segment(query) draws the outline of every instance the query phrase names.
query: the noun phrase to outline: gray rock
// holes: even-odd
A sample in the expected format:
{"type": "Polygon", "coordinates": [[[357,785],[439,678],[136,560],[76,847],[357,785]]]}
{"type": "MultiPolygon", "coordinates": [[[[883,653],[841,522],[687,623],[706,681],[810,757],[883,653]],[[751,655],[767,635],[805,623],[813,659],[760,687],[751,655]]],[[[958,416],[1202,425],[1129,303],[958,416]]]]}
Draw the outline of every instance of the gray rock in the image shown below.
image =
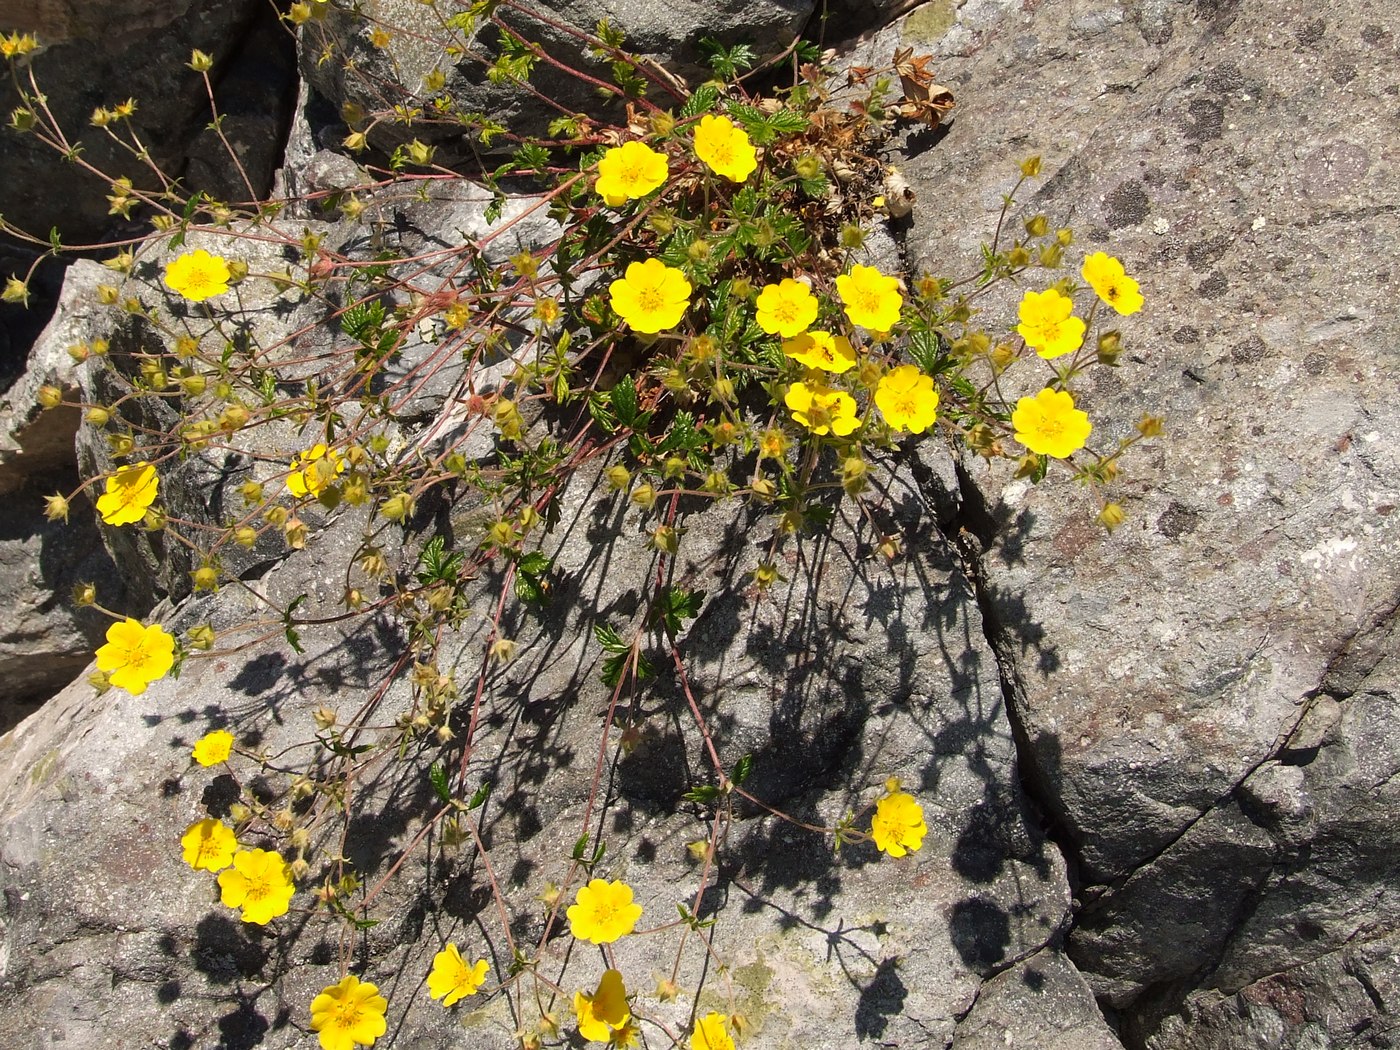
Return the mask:
{"type": "Polygon", "coordinates": [[[1120,1050],[1123,1045],[1102,1018],[1088,985],[1063,954],[1048,948],[1012,966],[984,984],[970,1013],[958,1024],[951,1050],[1004,1050],[1008,1047],[1028,1050],[1120,1050]]]}
{"type": "MultiPolygon", "coordinates": [[[[35,32],[44,48],[31,63],[48,105],[71,142],[82,144],[82,160],[107,178],[64,160],[56,150],[5,127],[0,155],[0,213],[31,234],[44,239],[55,226],[68,244],[92,243],[112,225],[105,196],[110,190],[108,179],[126,175],[146,186],[154,181],[144,168],[89,120],[94,109],[135,98],[139,106],[131,123],[153,161],[173,178],[186,177],[186,190],[202,189],[221,199],[247,200],[249,194],[216,137],[202,133],[212,118],[201,77],[186,67],[192,49],[199,48],[215,58],[213,77],[220,111],[226,114],[225,129],[259,195],[267,193],[289,102],[280,97],[292,84],[291,46],[266,6],[254,0],[162,0],[155,2],[90,3],[84,0],[50,3],[21,0],[16,9],[6,11],[6,29],[35,32]]],[[[7,114],[20,102],[8,77],[0,85],[0,112],[7,114]]]]}
{"type": "MultiPolygon", "coordinates": [[[[77,363],[67,348],[90,337],[97,313],[92,291],[110,272],[96,264],[80,260],[71,267],[53,319],[35,344],[25,371],[0,399],[0,608],[7,610],[0,628],[0,732],[10,727],[40,702],[69,683],[90,661],[95,647],[101,643],[107,620],[92,610],[73,605],[71,588],[82,581],[97,584],[105,599],[123,606],[129,597],[117,569],[102,547],[88,498],[75,499],[68,524],[46,521],[44,495],[71,493],[79,484],[73,438],[82,418],[78,409],[66,407],[43,411],[37,393],[45,384],[59,388],[69,402],[78,398],[77,363]]],[[[132,612],[139,615],[145,610],[133,604],[132,612]]]]}
{"type": "MultiPolygon", "coordinates": [[[[1088,905],[1070,941],[1072,956],[1100,991],[1126,1010],[1147,987],[1179,1004],[1198,980],[1226,992],[1393,929],[1400,917],[1384,871],[1394,853],[1392,673],[1381,659],[1400,597],[1395,565],[1397,478],[1397,325],[1385,246],[1397,237],[1395,188],[1384,163],[1390,39],[1367,13],[1245,2],[1132,5],[1119,23],[1088,2],[1008,8],[968,3],[942,35],[905,32],[940,55],[939,76],[958,91],[957,119],[935,149],[914,135],[900,164],[920,195],[909,240],[913,268],[947,272],[949,258],[972,258],[1024,156],[1043,155],[1046,178],[1027,206],[1077,230],[1073,259],[1096,249],[1116,253],[1143,285],[1147,308],[1121,325],[1129,346],[1123,368],[1084,382],[1079,392],[1102,433],[1116,439],[1145,411],[1166,414],[1168,436],[1128,460],[1117,494],[1130,518],[1112,537],[1093,524],[1094,506],[1062,483],[1034,494],[1004,470],[968,465],[969,529],[980,534],[982,587],[1040,800],[1077,863],[1088,905]]],[[[986,310],[1011,318],[1020,288],[986,310]]],[[[1200,1046],[1187,1017],[1173,1046],[1200,1046]]]]}
{"type": "MultiPolygon", "coordinates": [[[[907,466],[888,477],[890,524],[905,535],[910,554],[892,567],[873,554],[864,525],[844,513],[804,557],[786,560],[787,581],[760,595],[743,585],[760,549],[732,539],[753,527],[747,512],[724,505],[690,517],[674,578],[710,595],[680,641],[692,689],[726,769],[753,754],[748,790],[799,819],[826,824],[867,803],[888,774],[900,775],[924,805],[930,830],[921,852],[897,863],[860,844],[833,855],[817,837],[757,811],[737,816],[701,910],[720,909],[714,949],[732,965],[725,983],[704,983],[699,1008],[742,1011],[753,1025],[746,1046],[845,1048],[867,1040],[894,1047],[948,1045],[986,978],[1034,955],[1058,934],[1069,909],[1063,865],[1024,814],[996,668],[956,557],[907,466]]],[[[116,1030],[199,1040],[206,1031],[272,1048],[304,1045],[307,1003],[337,976],[334,926],[299,904],[273,937],[250,932],[212,901],[212,877],[183,867],[175,843],[183,827],[226,799],[213,770],[192,769],[187,748],[209,728],[227,725],[244,745],[271,755],[312,734],[311,709],[330,704],[347,717],[367,700],[404,650],[399,627],[374,619],[304,632],[301,657],[272,642],[190,662],[179,680],[155,682],[140,699],[73,686],[0,742],[6,964],[0,1018],[73,1041],[116,1030]],[[70,1006],[105,994],[114,980],[126,987],[119,1026],[70,1006]],[[84,842],[81,865],[68,867],[73,841],[84,842]]],[[[710,815],[678,797],[714,776],[680,688],[666,676],[621,709],[606,747],[599,732],[611,691],[601,683],[589,625],[609,621],[625,631],[640,617],[639,595],[654,571],[634,509],[582,476],[565,493],[561,533],[552,602],[536,617],[511,613],[502,626],[521,646],[513,664],[489,673],[467,779],[496,785],[480,817],[517,942],[532,946],[543,935],[540,886],[571,877],[567,856],[580,831],[601,746],[606,774],[593,821],[608,843],[601,874],[626,878],[658,925],[699,890],[699,868],[684,843],[706,836],[710,815]],[[638,746],[628,756],[616,750],[622,721],[636,722],[638,746]]],[[[437,856],[433,845],[414,855],[374,909],[387,920],[365,933],[370,978],[389,994],[394,1043],[444,1045],[469,1025],[475,1047],[511,1047],[516,1026],[504,995],[449,1014],[420,992],[433,954],[451,937],[503,974],[510,957],[470,852],[437,856]]],[[[374,767],[344,848],[368,883],[383,875],[435,804],[424,772],[433,757],[456,763],[459,750],[412,745],[405,763],[374,767]]],[[[347,513],[311,548],[291,555],[256,583],[275,602],[307,592],[306,616],[329,616],[339,608],[338,570],[351,556],[365,522],[347,513]]],[[[702,949],[682,953],[680,1003],[656,1005],[647,975],[668,970],[677,941],[664,933],[619,941],[616,959],[648,1010],[680,1028],[707,966],[702,949]]],[[[229,589],[185,604],[170,629],[207,619],[222,630],[266,610],[240,590],[229,589]]],[[[474,616],[440,656],[464,683],[476,680],[488,628],[474,616]]],[[[1052,955],[1054,995],[1089,1026],[1092,1010],[1062,959],[1052,955]]],[[[402,677],[381,698],[375,722],[389,724],[413,702],[402,677]]],[[[577,950],[564,986],[592,986],[602,968],[577,950]]],[[[448,519],[464,547],[479,534],[462,508],[448,519]]],[[[470,598],[485,609],[501,580],[486,571],[470,598]]],[[[564,959],[567,937],[542,948],[551,975],[564,959]]],[[[1038,1014],[1015,1029],[1038,1033],[1038,1014]]],[[[453,725],[466,732],[467,700],[453,725]]],[[[318,885],[324,852],[306,886],[318,885]]],[[[257,767],[235,757],[240,776],[257,767]]]]}
{"type": "MultiPolygon", "coordinates": [[[[628,0],[546,0],[527,9],[503,4],[495,17],[541,47],[557,62],[573,67],[593,80],[592,84],[543,60],[537,62],[528,89],[510,81],[491,83],[486,69],[501,53],[495,25],[479,26],[460,59],[444,54],[452,35],[444,33],[438,12],[413,0],[373,0],[355,6],[365,17],[352,14],[350,4],[337,1],[328,17],[304,26],[301,47],[303,76],[320,94],[337,106],[350,102],[368,113],[399,105],[431,111],[423,81],[436,71],[447,78],[440,96],[449,98],[458,112],[485,114],[521,135],[543,135],[550,119],[573,113],[625,115],[616,101],[605,106],[595,85],[612,83],[607,63],[591,58],[574,33],[590,33],[603,18],[626,33],[625,49],[693,85],[711,77],[698,41],[711,36],[728,46],[741,41],[751,44],[762,58],[777,55],[792,42],[814,9],[813,0],[728,0],[658,4],[628,0]],[[366,17],[393,35],[386,47],[376,48],[369,43],[366,17]]],[[[441,163],[471,160],[480,147],[464,139],[459,128],[422,122],[411,129],[381,122],[370,133],[371,143],[388,152],[416,135],[439,143],[441,163]]],[[[649,84],[652,99],[664,109],[677,106],[683,98],[660,73],[649,84]]]]}

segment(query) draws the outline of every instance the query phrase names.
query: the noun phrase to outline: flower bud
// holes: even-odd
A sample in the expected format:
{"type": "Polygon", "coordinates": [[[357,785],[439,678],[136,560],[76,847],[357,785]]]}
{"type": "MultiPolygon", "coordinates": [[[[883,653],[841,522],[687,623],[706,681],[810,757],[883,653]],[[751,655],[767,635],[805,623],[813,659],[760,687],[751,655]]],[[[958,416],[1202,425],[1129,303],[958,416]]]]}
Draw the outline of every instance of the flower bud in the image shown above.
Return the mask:
{"type": "Polygon", "coordinates": [[[286,508],[279,506],[270,506],[264,513],[264,520],[275,527],[280,527],[288,521],[289,512],[286,508]]]}
{"type": "Polygon", "coordinates": [[[1119,503],[1110,502],[1105,504],[1098,516],[1098,521],[1110,532],[1123,523],[1125,516],[1124,509],[1119,503]]]}
{"type": "Polygon", "coordinates": [[[1042,161],[1040,156],[1036,155],[1028,158],[1021,162],[1020,169],[1022,176],[1028,178],[1036,177],[1040,173],[1042,161]]]}
{"type": "Polygon", "coordinates": [[[97,590],[94,583],[89,582],[81,582],[73,586],[72,593],[72,600],[77,607],[89,607],[95,604],[97,600],[97,590]]]}
{"type": "Polygon", "coordinates": [[[45,497],[45,515],[48,520],[55,521],[61,520],[67,522],[70,509],[70,504],[67,498],[59,494],[55,494],[45,497]]]}
{"type": "Polygon", "coordinates": [[[207,387],[207,378],[202,375],[191,375],[180,378],[179,383],[186,396],[197,397],[203,394],[207,387]]]}
{"type": "Polygon", "coordinates": [[[620,491],[625,489],[630,485],[631,473],[626,467],[619,464],[608,469],[605,475],[607,482],[612,489],[620,491]]]}
{"type": "Polygon", "coordinates": [[[1026,220],[1024,224],[1026,230],[1029,235],[1033,237],[1040,237],[1045,236],[1048,232],[1048,220],[1045,215],[1041,214],[1026,220]]]}
{"type": "Polygon", "coordinates": [[[190,573],[195,591],[218,591],[219,576],[217,569],[206,563],[190,573]]]}
{"type": "Polygon", "coordinates": [[[0,300],[12,303],[19,303],[27,306],[30,294],[26,283],[15,277],[11,276],[6,282],[3,292],[0,292],[0,300]]]}
{"type": "Polygon", "coordinates": [[[313,719],[319,731],[325,731],[329,730],[335,726],[338,719],[335,711],[325,706],[321,706],[312,711],[313,719]]]}
{"type": "Polygon", "coordinates": [[[1143,438],[1151,438],[1160,437],[1164,431],[1164,418],[1145,414],[1137,425],[1137,429],[1143,438]]]}
{"type": "Polygon", "coordinates": [[[674,528],[667,525],[659,525],[651,534],[649,542],[653,548],[663,553],[673,554],[677,552],[679,544],[679,532],[674,528]]]}
{"type": "Polygon", "coordinates": [[[506,638],[497,638],[490,646],[490,657],[503,664],[511,662],[516,654],[517,644],[514,640],[506,638]]]}
{"type": "Polygon", "coordinates": [[[656,502],[657,494],[653,485],[648,482],[644,482],[635,488],[631,495],[632,501],[645,510],[650,510],[656,502]]]}
{"type": "Polygon", "coordinates": [[[61,389],[55,386],[46,384],[41,386],[37,394],[37,400],[44,409],[52,409],[57,407],[62,403],[63,393],[61,389]]]}
{"type": "Polygon", "coordinates": [[[75,362],[81,363],[87,360],[91,355],[90,348],[85,344],[80,343],[68,347],[66,351],[75,362]]]}
{"type": "Polygon", "coordinates": [[[380,506],[380,514],[388,521],[399,523],[406,521],[413,513],[415,502],[412,496],[404,492],[399,492],[386,499],[380,506]]]}
{"type": "Polygon", "coordinates": [[[134,448],[134,441],[130,434],[119,433],[108,435],[107,440],[112,454],[118,458],[129,456],[134,448]]]}
{"type": "Polygon", "coordinates": [[[290,517],[283,526],[284,537],[288,546],[295,550],[304,549],[307,540],[308,530],[305,522],[298,518],[290,517]]]}
{"type": "Polygon", "coordinates": [[[668,457],[663,464],[663,475],[668,479],[675,480],[680,479],[685,475],[687,467],[686,461],[683,457],[673,455],[668,457]]]}
{"type": "Polygon", "coordinates": [[[216,633],[210,624],[199,624],[188,629],[187,634],[188,641],[191,648],[200,651],[209,651],[213,646],[216,640],[216,633]]]}
{"type": "Polygon", "coordinates": [[[256,543],[258,538],[258,534],[257,530],[250,526],[245,525],[239,527],[234,530],[234,541],[244,548],[252,548],[256,543]]]}
{"type": "Polygon", "coordinates": [[[98,427],[105,427],[110,420],[110,412],[105,408],[101,406],[93,406],[86,411],[85,416],[86,421],[92,425],[98,427]]]}
{"type": "Polygon", "coordinates": [[[194,49],[191,53],[191,58],[187,64],[189,68],[197,72],[204,73],[210,71],[213,65],[213,60],[210,55],[198,49],[194,49]]]}
{"type": "Polygon", "coordinates": [[[502,520],[494,523],[488,531],[487,539],[490,544],[499,548],[508,547],[514,543],[517,538],[513,525],[507,521],[502,520]]]}

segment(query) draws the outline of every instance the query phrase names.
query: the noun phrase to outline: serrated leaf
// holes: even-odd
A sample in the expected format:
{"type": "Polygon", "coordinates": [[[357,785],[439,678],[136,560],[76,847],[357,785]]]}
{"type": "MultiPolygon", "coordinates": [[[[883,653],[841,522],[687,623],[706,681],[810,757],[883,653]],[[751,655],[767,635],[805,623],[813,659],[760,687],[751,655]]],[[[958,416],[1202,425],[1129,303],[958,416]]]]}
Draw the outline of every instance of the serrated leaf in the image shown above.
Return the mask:
{"type": "Polygon", "coordinates": [[[681,119],[691,118],[706,113],[712,109],[720,97],[718,89],[712,85],[707,84],[699,87],[685,102],[681,108],[680,115],[681,119]]]}
{"type": "Polygon", "coordinates": [[[448,786],[446,770],[442,762],[438,761],[430,765],[429,774],[430,782],[441,801],[445,804],[451,802],[451,794],[448,786]]]}
{"type": "Polygon", "coordinates": [[[607,624],[599,624],[594,627],[595,638],[605,651],[614,654],[626,654],[630,652],[631,648],[630,644],[624,642],[613,627],[607,624]]]}
{"type": "Polygon", "coordinates": [[[720,797],[721,792],[718,787],[711,785],[702,785],[684,793],[681,797],[688,801],[706,805],[711,804],[720,797]]]}
{"type": "Polygon", "coordinates": [[[610,406],[621,424],[630,428],[637,422],[638,400],[635,383],[629,374],[617,381],[610,393],[610,406]]]}

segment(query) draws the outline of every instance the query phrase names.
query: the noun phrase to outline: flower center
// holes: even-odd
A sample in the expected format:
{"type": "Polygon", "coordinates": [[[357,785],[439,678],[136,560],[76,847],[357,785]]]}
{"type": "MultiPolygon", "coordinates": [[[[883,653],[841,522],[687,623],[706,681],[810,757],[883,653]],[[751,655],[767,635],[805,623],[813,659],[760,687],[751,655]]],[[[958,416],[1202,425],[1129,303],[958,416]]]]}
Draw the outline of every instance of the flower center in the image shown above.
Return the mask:
{"type": "Polygon", "coordinates": [[[724,139],[713,142],[710,149],[716,167],[732,166],[734,158],[732,143],[729,139],[724,139]]]}
{"type": "Polygon", "coordinates": [[[640,290],[637,295],[638,304],[642,311],[649,313],[658,312],[664,308],[665,300],[659,288],[651,287],[640,290]]]}

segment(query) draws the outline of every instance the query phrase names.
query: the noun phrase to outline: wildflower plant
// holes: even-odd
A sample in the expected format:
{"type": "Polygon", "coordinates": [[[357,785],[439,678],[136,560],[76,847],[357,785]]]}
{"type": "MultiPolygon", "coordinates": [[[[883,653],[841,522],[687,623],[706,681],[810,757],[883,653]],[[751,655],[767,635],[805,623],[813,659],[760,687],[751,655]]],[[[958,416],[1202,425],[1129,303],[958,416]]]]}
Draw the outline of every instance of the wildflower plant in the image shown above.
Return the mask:
{"type": "MultiPolygon", "coordinates": [[[[545,138],[525,138],[438,93],[426,109],[347,110],[347,151],[365,154],[384,128],[396,133],[362,186],[304,201],[215,201],[155,172],[103,173],[67,148],[22,57],[30,38],[0,37],[21,101],[10,126],[48,142],[106,184],[113,215],[148,222],[150,235],[113,248],[98,301],[145,333],[139,347],[116,354],[101,340],[72,348],[96,393],[75,403],[53,388],[42,403],[79,409],[110,457],[77,491],[49,496],[46,514],[65,521],[83,494],[120,539],[151,533],[187,565],[187,592],[236,588],[263,611],[250,624],[194,624],[176,635],[104,607],[94,587],[81,600],[113,618],[92,682],[137,695],[191,661],[272,637],[299,651],[304,633],[375,616],[395,623],[403,643],[386,678],[356,714],[316,708],[314,736],[288,755],[265,755],[230,725],[194,742],[192,775],[232,774],[239,798],[226,815],[202,814],[171,845],[244,922],[281,929],[313,919],[340,929],[342,975],[305,1006],[323,1050],[371,1046],[387,1031],[385,996],[348,970],[351,942],[377,923],[380,894],[415,851],[476,857],[509,950],[487,959],[487,945],[445,943],[417,982],[446,1008],[502,993],[535,1019],[517,1033],[521,1047],[594,1042],[733,1050],[745,1023],[737,1009],[669,1014],[686,945],[718,958],[700,905],[739,805],[791,820],[745,784],[751,765],[726,766],[689,684],[681,636],[706,596],[672,576],[694,509],[733,502],[754,508],[758,566],[747,583],[759,602],[840,502],[853,508],[892,561],[901,549],[870,473],[915,441],[937,442],[938,454],[1004,462],[1035,484],[1055,472],[1090,491],[1091,512],[1110,531],[1128,512],[1109,495],[1127,451],[1162,432],[1162,420],[1094,420],[1082,375],[1120,364],[1125,337],[1103,323],[1143,308],[1139,284],[1105,251],[1086,256],[1076,278],[1066,265],[1073,234],[1031,214],[1010,234],[1018,190],[1039,172],[1039,159],[1024,160],[980,260],[960,274],[886,272],[859,251],[865,230],[879,220],[883,142],[899,120],[938,120],[953,101],[905,51],[884,71],[832,72],[808,43],[793,45],[790,80],[759,99],[738,79],[751,55],[715,47],[714,80],[692,90],[627,52],[621,29],[603,22],[589,33],[552,22],[611,73],[572,72],[628,104],[615,123],[561,111],[545,138]],[[644,608],[632,627],[598,622],[590,638],[610,700],[600,726],[598,775],[560,882],[543,884],[544,933],[533,946],[516,938],[479,818],[492,790],[471,759],[493,676],[521,654],[510,629],[555,601],[560,580],[550,545],[573,527],[565,495],[574,479],[587,479],[641,522],[647,559],[635,583],[644,608]],[[641,928],[653,912],[611,868],[593,810],[606,754],[633,747],[645,726],[618,713],[669,674],[702,743],[707,779],[685,797],[708,814],[708,835],[691,845],[701,885],[676,919],[641,928]],[[483,237],[414,253],[284,220],[292,203],[358,229],[387,205],[429,195],[462,174],[438,163],[428,130],[445,128],[505,154],[498,165],[469,172],[490,195],[483,237]],[[394,763],[431,787],[431,802],[388,873],[368,888],[341,846],[363,803],[354,786],[394,763]],[[346,530],[357,534],[337,614],[321,616],[249,585],[232,566],[249,552],[315,551],[346,530]],[[177,512],[172,478],[205,455],[244,464],[216,513],[177,512]],[[263,335],[237,314],[255,289],[332,334],[323,348],[263,335]],[[676,966],[649,997],[613,953],[625,938],[676,936],[676,966]],[[607,965],[587,972],[572,952],[550,976],[551,936],[562,929],[607,965]],[[470,506],[471,531],[424,533],[425,507],[470,506]],[[484,634],[479,668],[455,666],[450,639],[474,627],[484,634]],[[419,389],[434,382],[451,392],[423,424],[419,389]],[[554,232],[534,241],[519,234],[525,216],[548,216],[554,232]],[[468,598],[487,579],[498,589],[484,607],[468,598]],[[409,699],[391,716],[385,698],[397,686],[409,699]]],[[[523,1],[474,2],[444,20],[441,53],[527,91],[537,62],[570,68],[512,27],[523,1]],[[485,58],[469,41],[487,27],[499,34],[500,54],[485,58]]],[[[930,833],[920,801],[892,780],[832,827],[802,825],[831,844],[908,864],[930,833]]],[[[291,5],[284,18],[332,56],[393,46],[396,28],[352,12],[339,22],[316,0],[291,5]]],[[[100,109],[93,123],[140,162],[144,149],[122,103],[100,109]]],[[[24,301],[29,274],[8,277],[6,301],[24,301]]],[[[214,61],[196,51],[189,68],[207,84],[214,61]]],[[[51,246],[0,219],[5,232],[51,246]]]]}

